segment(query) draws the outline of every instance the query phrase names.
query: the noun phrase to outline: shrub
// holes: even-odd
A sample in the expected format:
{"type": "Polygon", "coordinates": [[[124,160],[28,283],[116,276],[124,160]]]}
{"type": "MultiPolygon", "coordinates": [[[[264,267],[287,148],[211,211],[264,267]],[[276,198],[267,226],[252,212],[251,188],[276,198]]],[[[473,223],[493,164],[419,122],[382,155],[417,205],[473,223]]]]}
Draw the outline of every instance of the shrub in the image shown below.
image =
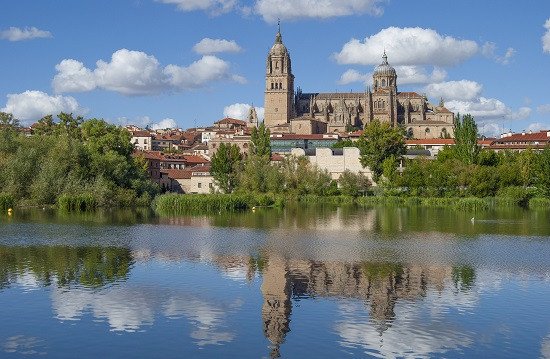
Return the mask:
{"type": "Polygon", "coordinates": [[[550,200],[549,198],[541,197],[534,197],[529,200],[528,205],[530,209],[550,209],[550,200]]]}

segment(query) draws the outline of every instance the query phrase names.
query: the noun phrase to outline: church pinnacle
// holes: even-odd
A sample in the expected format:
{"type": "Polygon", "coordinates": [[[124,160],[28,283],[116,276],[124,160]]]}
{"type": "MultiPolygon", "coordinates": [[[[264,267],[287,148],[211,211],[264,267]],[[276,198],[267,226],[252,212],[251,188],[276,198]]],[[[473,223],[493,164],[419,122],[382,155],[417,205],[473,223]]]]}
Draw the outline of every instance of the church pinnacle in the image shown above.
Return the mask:
{"type": "Polygon", "coordinates": [[[280,29],[280,19],[278,19],[278,31],[276,35],[275,42],[277,44],[282,44],[282,37],[280,29]]]}

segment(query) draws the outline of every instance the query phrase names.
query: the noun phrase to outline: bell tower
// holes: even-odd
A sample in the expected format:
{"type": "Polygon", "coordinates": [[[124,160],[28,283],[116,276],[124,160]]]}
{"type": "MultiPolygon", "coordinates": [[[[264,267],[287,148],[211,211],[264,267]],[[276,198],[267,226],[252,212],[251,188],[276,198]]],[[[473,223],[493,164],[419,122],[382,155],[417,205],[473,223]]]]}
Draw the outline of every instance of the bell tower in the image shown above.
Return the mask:
{"type": "Polygon", "coordinates": [[[288,123],[293,116],[294,82],[294,77],[291,70],[291,61],[289,53],[283,42],[279,24],[274,44],[268,53],[266,67],[265,104],[264,103],[265,113],[264,122],[267,128],[283,124],[288,123]]]}

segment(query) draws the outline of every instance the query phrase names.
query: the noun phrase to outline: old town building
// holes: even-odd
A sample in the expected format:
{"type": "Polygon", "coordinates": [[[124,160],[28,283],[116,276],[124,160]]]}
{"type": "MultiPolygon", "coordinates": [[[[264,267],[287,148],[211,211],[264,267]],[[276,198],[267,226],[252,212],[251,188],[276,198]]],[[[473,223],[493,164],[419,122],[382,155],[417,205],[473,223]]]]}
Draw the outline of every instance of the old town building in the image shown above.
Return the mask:
{"type": "Polygon", "coordinates": [[[280,28],[276,35],[274,44],[269,51],[266,66],[265,109],[265,124],[272,132],[309,134],[322,133],[347,132],[355,128],[362,128],[371,121],[376,120],[389,123],[393,126],[403,126],[409,138],[452,138],[454,114],[444,106],[443,100],[437,105],[431,104],[426,97],[415,92],[398,92],[396,71],[389,63],[385,52],[382,57],[382,63],[375,67],[373,75],[373,87],[361,93],[352,92],[346,93],[304,93],[299,87],[295,92],[290,53],[283,43],[280,28]]]}

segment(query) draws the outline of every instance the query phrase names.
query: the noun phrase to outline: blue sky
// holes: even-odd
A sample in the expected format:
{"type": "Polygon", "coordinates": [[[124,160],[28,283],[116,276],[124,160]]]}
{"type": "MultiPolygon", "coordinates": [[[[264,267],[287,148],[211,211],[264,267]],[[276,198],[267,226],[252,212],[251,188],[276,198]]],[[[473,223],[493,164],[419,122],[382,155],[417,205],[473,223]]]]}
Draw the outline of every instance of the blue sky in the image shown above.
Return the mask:
{"type": "Polygon", "coordinates": [[[494,1],[302,0],[289,1],[273,0],[85,0],[60,2],[40,0],[4,0],[0,5],[0,110],[12,112],[26,124],[47,113],[69,111],[122,124],[176,125],[184,128],[209,124],[227,115],[238,117],[244,114],[250,103],[262,108],[266,55],[273,42],[279,17],[284,41],[291,53],[295,83],[305,91],[364,91],[374,66],[381,61],[381,52],[386,49],[389,62],[397,68],[399,90],[425,93],[435,102],[442,96],[450,110],[474,113],[482,132],[495,135],[505,130],[550,129],[550,1],[542,0],[520,3],[510,0],[494,1]]]}

